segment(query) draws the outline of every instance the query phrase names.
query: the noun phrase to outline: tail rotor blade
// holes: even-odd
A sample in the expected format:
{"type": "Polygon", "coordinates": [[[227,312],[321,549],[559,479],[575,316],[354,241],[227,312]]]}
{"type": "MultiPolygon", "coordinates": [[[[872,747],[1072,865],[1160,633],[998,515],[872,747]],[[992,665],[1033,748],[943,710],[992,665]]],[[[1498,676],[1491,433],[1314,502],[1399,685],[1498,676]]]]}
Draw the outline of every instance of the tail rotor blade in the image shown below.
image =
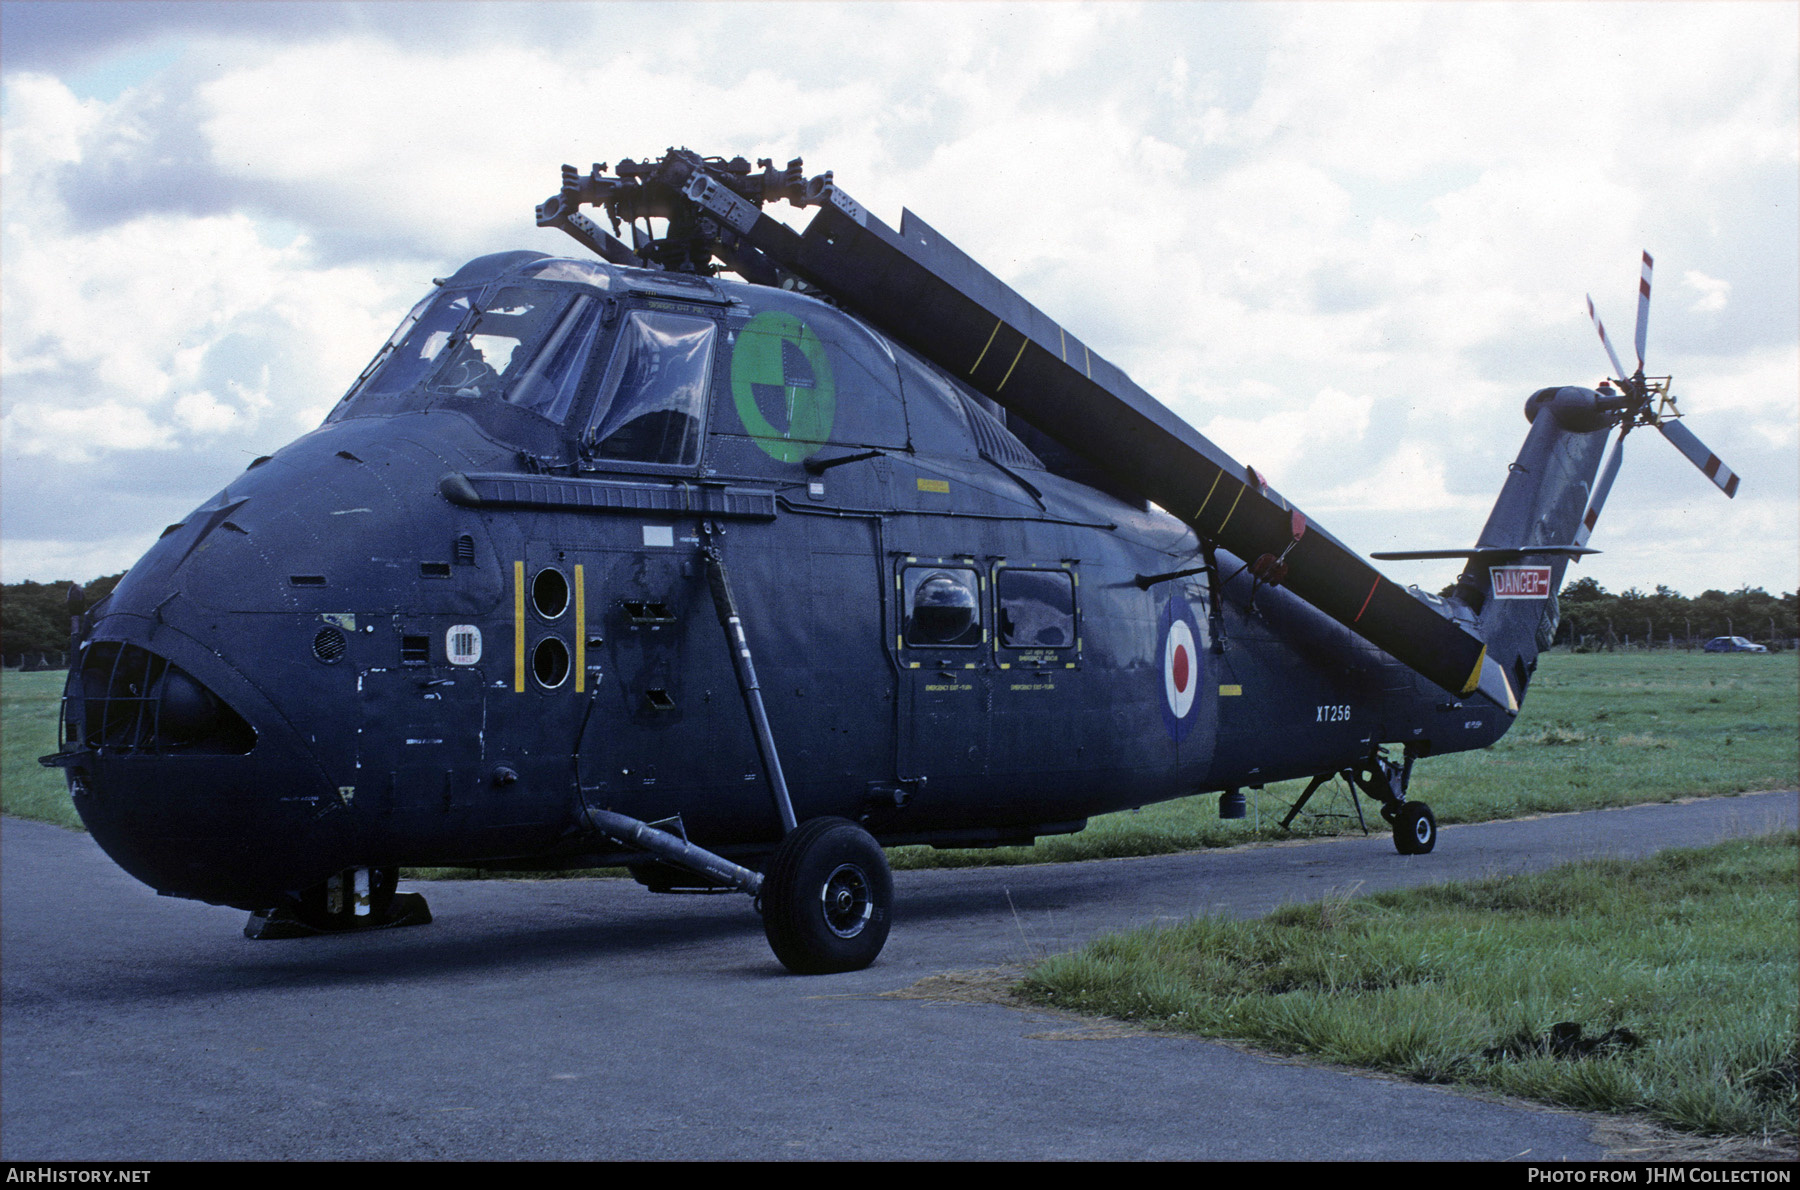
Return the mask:
{"type": "Polygon", "coordinates": [[[1653,260],[1648,251],[1642,253],[1642,267],[1635,338],[1638,371],[1642,372],[1644,367],[1647,321],[1650,297],[1653,260]]]}
{"type": "Polygon", "coordinates": [[[1599,334],[1600,339],[1615,370],[1615,376],[1622,380],[1626,378],[1626,374],[1610,341],[1589,294],[1587,301],[1588,310],[1599,334]]]}
{"type": "Polygon", "coordinates": [[[1690,431],[1678,421],[1664,420],[1656,424],[1659,430],[1680,452],[1729,497],[1735,497],[1739,484],[1739,476],[1733,472],[1690,431]]]}
{"type": "Polygon", "coordinates": [[[1585,546],[1606,501],[1621,466],[1624,435],[1622,430],[1600,474],[1581,525],[1576,531],[1574,545],[1585,546]]]}

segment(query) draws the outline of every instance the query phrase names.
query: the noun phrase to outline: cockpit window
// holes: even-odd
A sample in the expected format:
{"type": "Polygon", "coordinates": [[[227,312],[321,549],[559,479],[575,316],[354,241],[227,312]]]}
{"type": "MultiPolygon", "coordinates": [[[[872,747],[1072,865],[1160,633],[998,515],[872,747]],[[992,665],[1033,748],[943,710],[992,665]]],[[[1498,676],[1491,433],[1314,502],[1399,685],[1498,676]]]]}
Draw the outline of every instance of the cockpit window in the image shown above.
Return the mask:
{"type": "Polygon", "coordinates": [[[526,364],[557,325],[559,317],[572,298],[569,291],[505,287],[460,326],[445,333],[445,341],[435,349],[445,357],[427,385],[430,389],[463,397],[477,398],[496,394],[526,369],[526,364]]]}
{"type": "Polygon", "coordinates": [[[508,402],[534,411],[558,423],[566,417],[582,380],[586,363],[602,322],[602,299],[583,294],[574,300],[528,367],[522,370],[506,394],[508,402]]]}
{"type": "Polygon", "coordinates": [[[364,374],[366,378],[352,392],[352,396],[371,396],[404,392],[416,385],[435,364],[451,334],[468,317],[475,294],[473,289],[443,290],[417,304],[401,323],[364,374]]]}
{"type": "Polygon", "coordinates": [[[692,464],[698,461],[705,400],[711,371],[716,325],[710,318],[643,310],[632,312],[621,330],[583,445],[586,452],[601,459],[666,464],[692,464]]]}

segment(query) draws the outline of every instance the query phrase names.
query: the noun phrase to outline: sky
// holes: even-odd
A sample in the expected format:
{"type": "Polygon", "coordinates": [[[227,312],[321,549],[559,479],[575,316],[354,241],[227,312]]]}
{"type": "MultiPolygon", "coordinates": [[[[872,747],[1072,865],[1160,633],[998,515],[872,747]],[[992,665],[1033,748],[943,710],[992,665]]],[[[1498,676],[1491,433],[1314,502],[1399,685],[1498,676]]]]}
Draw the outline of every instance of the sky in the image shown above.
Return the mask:
{"type": "MultiPolygon", "coordinates": [[[[1744,480],[1729,501],[1655,433],[1639,431],[1576,577],[1618,590],[1800,589],[1800,6],[1791,3],[1103,4],[66,3],[6,0],[0,12],[0,580],[84,579],[118,571],[248,464],[316,426],[412,303],[465,259],[511,247],[582,256],[574,240],[534,225],[533,207],[557,189],[560,165],[651,158],[673,145],[727,157],[803,159],[892,226],[907,206],[1356,549],[1366,552],[1472,546],[1527,429],[1522,403],[1541,386],[1595,383],[1610,370],[1585,308],[1590,293],[1629,367],[1640,252],[1656,256],[1647,370],[1672,375],[1686,424],[1744,480]]],[[[1435,590],[1454,578],[1457,562],[1381,563],[1391,578],[1435,590]]]]}

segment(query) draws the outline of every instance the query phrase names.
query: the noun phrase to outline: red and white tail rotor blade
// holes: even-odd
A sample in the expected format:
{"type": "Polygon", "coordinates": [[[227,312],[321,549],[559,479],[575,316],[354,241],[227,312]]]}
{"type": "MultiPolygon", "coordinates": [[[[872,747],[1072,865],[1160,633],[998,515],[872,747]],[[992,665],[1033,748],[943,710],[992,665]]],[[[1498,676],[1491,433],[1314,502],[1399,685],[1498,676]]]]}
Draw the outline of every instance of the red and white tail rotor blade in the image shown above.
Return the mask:
{"type": "Polygon", "coordinates": [[[1653,259],[1647,250],[1642,253],[1642,267],[1635,337],[1638,371],[1642,372],[1644,368],[1647,322],[1651,289],[1653,259]]]}
{"type": "Polygon", "coordinates": [[[1595,325],[1602,343],[1619,379],[1624,380],[1627,376],[1611,343],[1589,295],[1587,299],[1589,313],[1595,325]]]}
{"type": "Polygon", "coordinates": [[[1622,430],[1600,474],[1582,522],[1575,534],[1574,544],[1579,547],[1586,545],[1621,467],[1623,442],[1626,434],[1622,430]]]}
{"type": "Polygon", "coordinates": [[[1739,476],[1731,470],[1679,421],[1664,420],[1657,423],[1657,428],[1680,452],[1729,497],[1735,497],[1739,484],[1739,476]]]}

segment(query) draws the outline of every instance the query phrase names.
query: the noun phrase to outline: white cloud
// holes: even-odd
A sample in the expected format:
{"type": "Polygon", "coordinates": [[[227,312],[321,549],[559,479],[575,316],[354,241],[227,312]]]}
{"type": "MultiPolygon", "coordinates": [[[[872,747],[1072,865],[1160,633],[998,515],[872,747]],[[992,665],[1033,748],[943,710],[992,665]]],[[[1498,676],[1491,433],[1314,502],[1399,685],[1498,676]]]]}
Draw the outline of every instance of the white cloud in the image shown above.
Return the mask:
{"type": "Polygon", "coordinates": [[[1729,281],[1713,278],[1695,270],[1687,270],[1683,276],[1683,285],[1699,294],[1689,309],[1696,311],[1714,311],[1723,309],[1728,303],[1731,286],[1729,281]]]}
{"type": "MultiPolygon", "coordinates": [[[[11,456],[108,462],[145,447],[240,464],[315,423],[433,274],[501,247],[573,248],[530,218],[562,164],[658,153],[667,145],[808,161],[892,223],[908,205],[1085,341],[1363,549],[1380,548],[1403,491],[1433,534],[1473,534],[1524,431],[1519,404],[1535,386],[1597,379],[1602,361],[1581,301],[1591,290],[1622,346],[1629,340],[1637,253],[1647,246],[1684,278],[1655,326],[1697,431],[1779,501],[1769,585],[1796,584],[1794,491],[1795,360],[1793,303],[1792,198],[1800,138],[1793,66],[1797,9],[1763,5],[805,5],[660,8],[514,5],[450,10],[461,25],[388,36],[381,17],[298,44],[239,28],[228,42],[185,27],[200,50],[106,103],[82,99],[49,74],[7,74],[3,160],[5,449],[11,456]],[[1748,310],[1764,318],[1746,347],[1728,334],[1748,310]]],[[[1741,498],[1692,549],[1617,556],[1640,585],[1719,568],[1748,524],[1741,498]]],[[[219,483],[203,469],[170,481],[169,504],[189,507],[219,483]]],[[[1650,485],[1638,507],[1674,499],[1650,485]]]]}

